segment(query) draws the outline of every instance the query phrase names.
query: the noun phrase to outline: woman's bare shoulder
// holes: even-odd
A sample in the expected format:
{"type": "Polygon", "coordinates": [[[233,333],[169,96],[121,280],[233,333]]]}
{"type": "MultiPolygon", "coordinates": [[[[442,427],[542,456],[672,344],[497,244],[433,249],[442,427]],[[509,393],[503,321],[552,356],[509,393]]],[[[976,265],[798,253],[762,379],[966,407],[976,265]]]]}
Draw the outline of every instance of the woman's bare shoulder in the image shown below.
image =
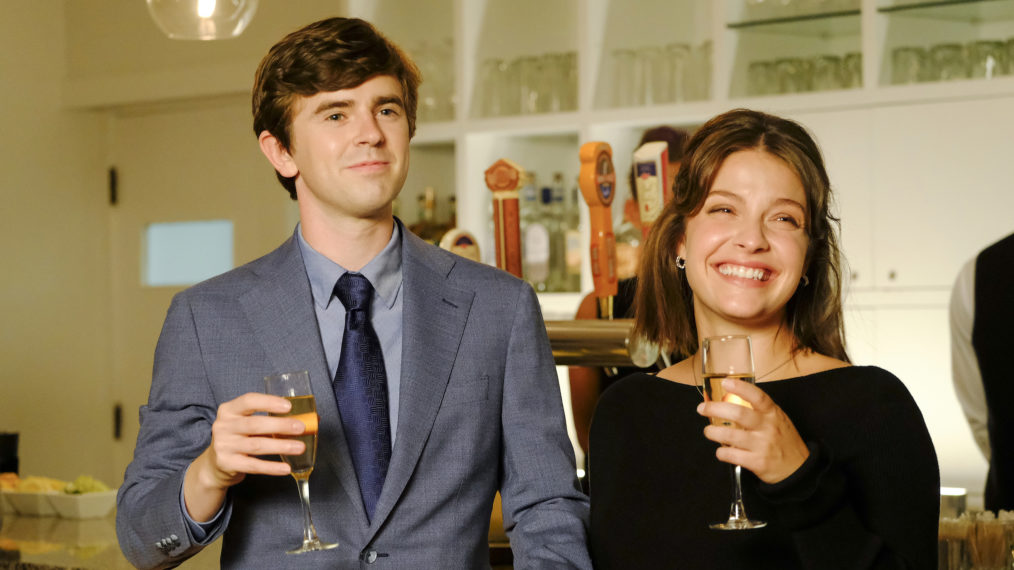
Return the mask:
{"type": "Polygon", "coordinates": [[[692,358],[688,358],[670,366],[660,371],[657,375],[660,378],[681,384],[692,385],[698,385],[695,374],[699,373],[695,369],[694,365],[696,361],[692,358]]]}

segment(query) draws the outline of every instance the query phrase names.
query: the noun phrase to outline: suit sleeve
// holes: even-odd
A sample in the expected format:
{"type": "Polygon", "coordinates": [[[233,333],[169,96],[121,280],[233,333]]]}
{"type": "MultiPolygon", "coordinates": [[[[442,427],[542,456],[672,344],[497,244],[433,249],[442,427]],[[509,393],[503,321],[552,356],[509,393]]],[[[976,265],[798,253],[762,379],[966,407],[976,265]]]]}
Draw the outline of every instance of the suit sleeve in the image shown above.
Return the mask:
{"type": "Polygon", "coordinates": [[[510,538],[517,568],[592,568],[587,548],[588,498],[578,489],[573,448],[567,435],[559,384],[539,305],[532,289],[524,283],[519,296],[507,349],[501,422],[503,427],[501,489],[505,528],[510,538]]]}
{"type": "Polygon", "coordinates": [[[165,568],[178,565],[222,534],[231,513],[228,502],[218,525],[200,543],[195,540],[182,510],[180,498],[184,474],[188,466],[208,445],[217,406],[209,388],[201,356],[200,342],[190,307],[182,295],[176,295],[170,307],[156,348],[149,400],[140,410],[140,429],[132,462],[128,467],[117,500],[116,526],[120,546],[127,559],[138,568],[165,568]]]}

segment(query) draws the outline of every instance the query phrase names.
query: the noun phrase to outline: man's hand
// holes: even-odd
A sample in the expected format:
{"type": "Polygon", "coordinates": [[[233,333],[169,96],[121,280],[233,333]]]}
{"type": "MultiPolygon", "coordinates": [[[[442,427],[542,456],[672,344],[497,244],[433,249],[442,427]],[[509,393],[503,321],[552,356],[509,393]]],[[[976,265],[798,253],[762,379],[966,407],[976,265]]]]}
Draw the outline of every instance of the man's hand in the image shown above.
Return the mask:
{"type": "Polygon", "coordinates": [[[291,409],[291,404],[282,397],[259,393],[247,393],[219,406],[216,418],[212,426],[212,438],[209,447],[192,462],[184,481],[184,499],[190,517],[196,521],[209,521],[223,504],[228,488],[242,481],[248,473],[271,475],[287,475],[291,473],[289,465],[283,462],[260,459],[256,456],[277,454],[292,455],[304,452],[304,444],[296,440],[276,438],[272,436],[295,436],[304,432],[304,424],[296,419],[254,414],[261,411],[271,414],[285,414],[291,409]]]}

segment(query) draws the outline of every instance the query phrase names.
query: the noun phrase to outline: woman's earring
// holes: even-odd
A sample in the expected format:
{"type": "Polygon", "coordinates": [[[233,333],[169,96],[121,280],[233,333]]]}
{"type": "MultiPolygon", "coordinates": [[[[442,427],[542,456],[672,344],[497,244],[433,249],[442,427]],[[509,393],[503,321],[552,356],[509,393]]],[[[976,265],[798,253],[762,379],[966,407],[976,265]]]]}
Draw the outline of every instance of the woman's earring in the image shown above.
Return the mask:
{"type": "Polygon", "coordinates": [[[808,286],[810,281],[809,282],[808,276],[804,274],[802,277],[801,281],[803,286],[804,287],[808,286]]]}
{"type": "Polygon", "coordinates": [[[677,254],[676,261],[676,267],[681,270],[685,269],[686,261],[686,260],[678,255],[677,254]]]}

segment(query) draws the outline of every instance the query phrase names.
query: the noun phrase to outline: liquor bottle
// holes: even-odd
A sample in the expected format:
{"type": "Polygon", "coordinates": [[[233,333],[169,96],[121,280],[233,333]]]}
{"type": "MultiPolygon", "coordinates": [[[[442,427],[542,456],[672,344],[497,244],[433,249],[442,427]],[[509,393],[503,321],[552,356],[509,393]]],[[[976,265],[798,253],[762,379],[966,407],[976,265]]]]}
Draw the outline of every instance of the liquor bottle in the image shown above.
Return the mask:
{"type": "MultiPolygon", "coordinates": [[[[574,292],[581,291],[581,261],[582,255],[579,206],[580,202],[578,186],[574,185],[570,190],[568,199],[565,208],[564,238],[565,246],[565,290],[574,292]]],[[[562,194],[563,191],[563,174],[557,173],[559,177],[559,187],[562,194]]]]}
{"type": "Polygon", "coordinates": [[[523,271],[525,278],[537,292],[548,292],[550,264],[550,244],[549,233],[542,217],[534,173],[528,173],[521,192],[522,197],[521,208],[521,224],[523,271]]]}
{"type": "Polygon", "coordinates": [[[439,245],[440,239],[448,228],[441,224],[437,223],[435,219],[436,201],[436,193],[434,187],[427,186],[422,194],[419,195],[419,204],[420,208],[417,222],[409,226],[409,230],[421,238],[435,245],[439,245]]]}
{"type": "Polygon", "coordinates": [[[547,291],[565,291],[566,266],[565,253],[565,237],[564,230],[562,193],[556,192],[555,187],[549,186],[541,189],[542,213],[542,219],[548,233],[550,249],[549,262],[550,263],[548,284],[547,291]]]}
{"type": "Polygon", "coordinates": [[[616,227],[615,231],[616,265],[617,279],[625,279],[635,276],[641,247],[644,236],[642,232],[633,222],[632,217],[637,215],[637,204],[629,198],[624,204],[622,220],[616,227]]]}

